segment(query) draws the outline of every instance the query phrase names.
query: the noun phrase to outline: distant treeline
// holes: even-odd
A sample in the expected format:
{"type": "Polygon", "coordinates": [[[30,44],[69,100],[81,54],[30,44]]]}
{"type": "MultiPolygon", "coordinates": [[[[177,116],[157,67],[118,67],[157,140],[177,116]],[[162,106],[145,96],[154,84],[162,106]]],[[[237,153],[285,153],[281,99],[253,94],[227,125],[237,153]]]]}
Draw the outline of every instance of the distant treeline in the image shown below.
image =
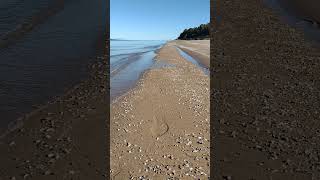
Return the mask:
{"type": "Polygon", "coordinates": [[[209,39],[209,23],[207,24],[201,24],[200,26],[193,28],[186,29],[182,32],[178,38],[178,39],[182,40],[186,40],[199,39],[197,40],[204,39],[209,39]]]}

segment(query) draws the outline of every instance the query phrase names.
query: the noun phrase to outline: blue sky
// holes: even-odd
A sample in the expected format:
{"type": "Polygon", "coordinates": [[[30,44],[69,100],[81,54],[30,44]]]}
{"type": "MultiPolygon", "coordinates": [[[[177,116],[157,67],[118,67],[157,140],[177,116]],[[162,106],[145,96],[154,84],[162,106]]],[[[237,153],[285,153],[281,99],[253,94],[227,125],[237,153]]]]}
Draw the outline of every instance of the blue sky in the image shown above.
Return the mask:
{"type": "Polygon", "coordinates": [[[112,39],[144,40],[167,40],[176,39],[184,29],[197,26],[204,23],[208,23],[210,20],[210,0],[110,0],[110,35],[112,39]]]}

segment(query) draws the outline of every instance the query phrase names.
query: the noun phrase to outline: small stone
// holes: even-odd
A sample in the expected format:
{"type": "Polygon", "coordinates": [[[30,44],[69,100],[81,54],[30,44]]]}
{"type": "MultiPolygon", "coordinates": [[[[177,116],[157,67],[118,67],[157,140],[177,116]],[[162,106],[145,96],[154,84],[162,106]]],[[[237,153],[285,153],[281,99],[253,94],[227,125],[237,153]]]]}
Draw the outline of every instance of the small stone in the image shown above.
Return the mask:
{"type": "Polygon", "coordinates": [[[236,136],[236,131],[232,131],[231,135],[234,139],[236,136]]]}
{"type": "Polygon", "coordinates": [[[48,170],[44,172],[44,175],[50,175],[52,173],[50,172],[52,171],[48,170]]]}
{"type": "Polygon", "coordinates": [[[54,132],[55,131],[54,128],[49,128],[45,131],[48,132],[54,132]]]}
{"type": "Polygon", "coordinates": [[[9,143],[9,146],[13,146],[17,144],[13,141],[9,143]]]}
{"type": "Polygon", "coordinates": [[[61,156],[57,153],[55,156],[56,159],[59,159],[60,157],[61,156]]]}
{"type": "Polygon", "coordinates": [[[70,152],[71,151],[67,149],[63,149],[63,151],[65,154],[69,154],[70,152]]]}
{"type": "Polygon", "coordinates": [[[52,158],[55,156],[53,153],[51,153],[47,155],[47,157],[52,158]]]}
{"type": "Polygon", "coordinates": [[[228,175],[229,176],[223,176],[223,179],[226,180],[231,180],[232,178],[232,177],[228,175]]]}
{"type": "Polygon", "coordinates": [[[28,175],[30,174],[24,174],[23,178],[25,179],[30,176],[28,175]]]}
{"type": "Polygon", "coordinates": [[[48,162],[51,164],[53,164],[55,161],[55,159],[50,159],[48,162]]]}
{"type": "Polygon", "coordinates": [[[203,144],[203,141],[202,140],[198,140],[197,143],[199,144],[203,144]]]}

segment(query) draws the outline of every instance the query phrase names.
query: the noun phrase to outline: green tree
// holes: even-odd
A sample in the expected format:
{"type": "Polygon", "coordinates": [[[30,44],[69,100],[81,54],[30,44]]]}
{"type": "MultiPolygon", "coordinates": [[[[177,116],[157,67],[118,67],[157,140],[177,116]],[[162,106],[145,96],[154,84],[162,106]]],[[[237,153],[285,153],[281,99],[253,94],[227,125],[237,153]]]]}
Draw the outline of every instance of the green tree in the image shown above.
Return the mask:
{"type": "Polygon", "coordinates": [[[200,26],[193,28],[186,29],[179,35],[178,39],[184,40],[201,39],[209,38],[209,23],[207,24],[201,24],[200,26]]]}

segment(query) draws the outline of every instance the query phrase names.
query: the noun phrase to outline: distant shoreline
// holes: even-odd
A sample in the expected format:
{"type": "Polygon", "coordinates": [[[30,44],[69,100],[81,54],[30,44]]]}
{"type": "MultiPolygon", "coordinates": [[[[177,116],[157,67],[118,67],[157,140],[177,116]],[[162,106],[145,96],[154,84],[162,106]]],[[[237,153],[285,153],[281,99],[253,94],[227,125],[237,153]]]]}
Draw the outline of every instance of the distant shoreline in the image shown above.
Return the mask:
{"type": "MultiPolygon", "coordinates": [[[[201,47],[207,46],[206,47],[204,50],[209,52],[209,40],[172,40],[174,41],[170,41],[170,43],[174,44],[181,49],[191,56],[197,61],[201,64],[208,69],[210,68],[210,53],[206,55],[202,54],[196,49],[191,50],[193,48],[195,48],[198,46],[196,45],[191,43],[193,42],[197,42],[203,44],[201,47]],[[192,48],[191,49],[187,49],[190,48],[192,48]]],[[[111,95],[111,104],[112,104],[117,101],[117,100],[123,96],[124,96],[129,93],[132,89],[136,88],[137,84],[141,79],[143,76],[143,74],[147,73],[149,70],[153,68],[152,66],[142,72],[141,72],[139,77],[135,82],[134,84],[133,84],[127,88],[126,87],[126,91],[118,96],[112,97],[111,95]]],[[[159,48],[155,53],[159,52],[161,48],[159,48]]]]}

